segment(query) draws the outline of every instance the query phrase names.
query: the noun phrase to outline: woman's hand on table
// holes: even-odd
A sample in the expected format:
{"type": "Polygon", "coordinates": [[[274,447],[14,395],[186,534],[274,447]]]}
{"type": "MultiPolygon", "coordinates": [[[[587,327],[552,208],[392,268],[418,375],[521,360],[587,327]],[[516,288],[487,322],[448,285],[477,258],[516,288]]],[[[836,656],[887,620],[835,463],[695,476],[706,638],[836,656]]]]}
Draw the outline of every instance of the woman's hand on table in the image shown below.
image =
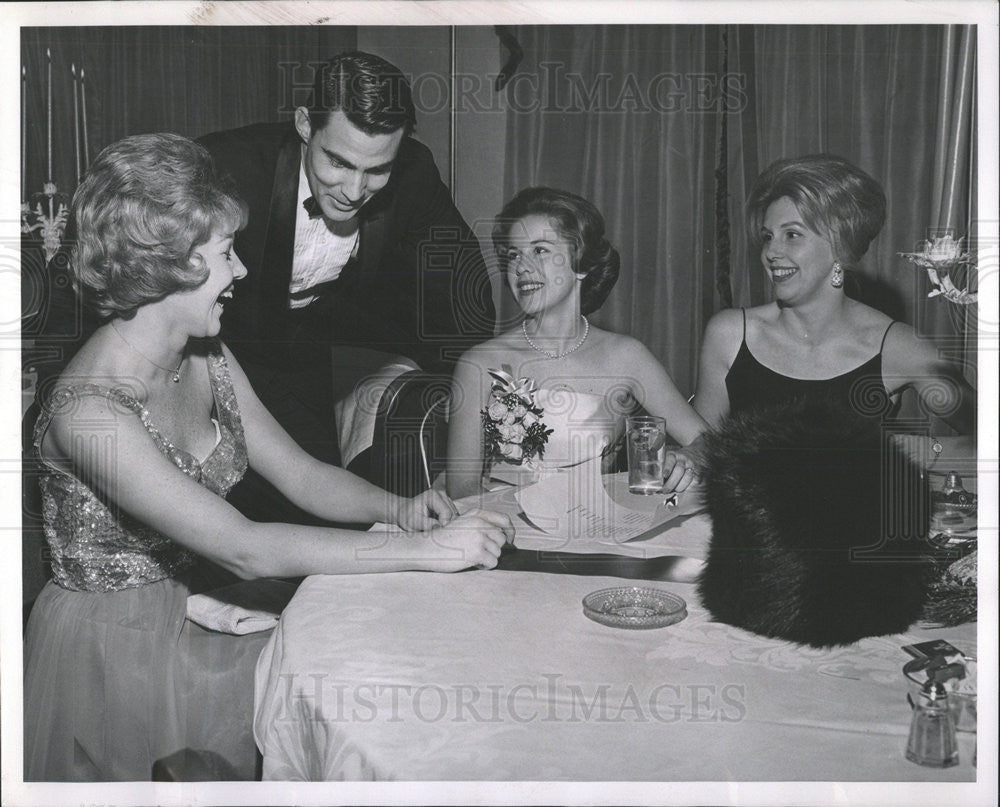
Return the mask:
{"type": "Polygon", "coordinates": [[[433,527],[422,535],[434,556],[428,562],[428,566],[432,571],[447,572],[459,571],[473,567],[491,569],[497,565],[503,544],[513,541],[514,529],[509,517],[503,514],[486,510],[473,510],[468,513],[455,517],[445,526],[433,527]]]}
{"type": "Polygon", "coordinates": [[[435,527],[449,524],[458,514],[458,509],[450,498],[442,491],[430,489],[410,499],[400,498],[397,502],[392,520],[405,531],[426,531],[435,527]]]}
{"type": "Polygon", "coordinates": [[[697,481],[697,470],[694,459],[682,450],[673,450],[665,452],[664,461],[664,492],[682,492],[697,481]]]}

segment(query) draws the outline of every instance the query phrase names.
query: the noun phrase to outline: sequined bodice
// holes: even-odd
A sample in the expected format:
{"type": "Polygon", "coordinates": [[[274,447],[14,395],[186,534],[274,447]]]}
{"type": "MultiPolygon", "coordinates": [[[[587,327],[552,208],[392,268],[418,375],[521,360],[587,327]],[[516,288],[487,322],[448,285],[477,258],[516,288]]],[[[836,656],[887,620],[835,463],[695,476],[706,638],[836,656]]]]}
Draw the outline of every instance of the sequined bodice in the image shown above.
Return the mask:
{"type": "MultiPolygon", "coordinates": [[[[48,472],[39,479],[42,496],[44,528],[51,555],[52,570],[56,583],[71,590],[113,591],[131,588],[177,575],[193,564],[194,554],[110,504],[69,471],[43,460],[48,472]]],[[[109,421],[80,424],[88,432],[84,438],[113,452],[113,414],[126,410],[136,414],[160,451],[184,473],[223,498],[242,477],[247,467],[247,452],[240,415],[227,364],[217,341],[208,352],[207,360],[220,439],[208,457],[201,461],[170,443],[154,425],[147,410],[133,395],[122,389],[89,384],[61,386],[54,390],[35,425],[34,446],[36,454],[53,415],[71,406],[83,395],[104,397],[108,407],[109,421]]]]}

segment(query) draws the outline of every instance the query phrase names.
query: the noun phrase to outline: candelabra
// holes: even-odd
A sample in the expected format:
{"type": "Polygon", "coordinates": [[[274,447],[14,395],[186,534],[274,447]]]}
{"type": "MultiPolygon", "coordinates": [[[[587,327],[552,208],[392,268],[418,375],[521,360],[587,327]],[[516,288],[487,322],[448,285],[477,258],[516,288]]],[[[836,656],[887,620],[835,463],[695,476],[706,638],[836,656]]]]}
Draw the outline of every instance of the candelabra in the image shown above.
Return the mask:
{"type": "MultiPolygon", "coordinates": [[[[46,49],[46,133],[47,179],[40,193],[31,194],[27,201],[21,202],[21,231],[26,236],[37,234],[47,264],[52,259],[61,247],[68,216],[68,196],[60,192],[53,179],[52,162],[53,140],[52,85],[52,67],[51,50],[46,49]]],[[[74,120],[73,126],[77,184],[89,164],[89,146],[88,135],[85,73],[82,67],[78,73],[74,63],[71,68],[73,92],[74,120]]],[[[21,96],[21,182],[26,182],[27,123],[25,111],[28,82],[27,69],[22,66],[21,96]]]]}

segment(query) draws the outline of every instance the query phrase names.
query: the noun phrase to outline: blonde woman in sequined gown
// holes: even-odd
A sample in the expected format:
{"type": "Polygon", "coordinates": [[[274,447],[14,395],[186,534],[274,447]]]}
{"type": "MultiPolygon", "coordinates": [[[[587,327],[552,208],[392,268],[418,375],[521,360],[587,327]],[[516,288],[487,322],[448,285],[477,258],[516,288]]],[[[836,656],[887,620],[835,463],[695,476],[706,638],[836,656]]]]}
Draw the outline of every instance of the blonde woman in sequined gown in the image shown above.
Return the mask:
{"type": "MultiPolygon", "coordinates": [[[[534,459],[527,474],[523,464],[495,461],[490,474],[501,479],[529,481],[550,468],[569,465],[601,455],[615,445],[623,430],[625,416],[641,406],[650,414],[664,417],[671,437],[683,447],[695,440],[707,425],[688,404],[658,360],[636,338],[594,327],[585,316],[601,306],[619,276],[619,255],[605,237],[604,219],[589,201],[565,191],[539,187],[522,190],[503,208],[494,227],[493,242],[509,288],[526,316],[518,326],[466,352],[455,369],[450,419],[447,490],[455,498],[481,491],[484,457],[484,438],[481,412],[486,405],[494,379],[489,372],[499,370],[516,380],[527,377],[536,387],[535,402],[543,410],[542,421],[551,430],[541,463],[534,459]]],[[[684,451],[668,452],[666,489],[686,490],[696,476],[693,462],[684,451]]]]}
{"type": "Polygon", "coordinates": [[[25,638],[25,779],[32,781],[149,780],[155,761],[189,748],[226,762],[240,779],[254,777],[255,751],[251,733],[253,665],[268,634],[233,636],[204,630],[185,619],[187,594],[199,587],[197,559],[206,559],[243,579],[419,569],[444,571],[493,566],[512,529],[504,516],[479,511],[459,517],[447,496],[432,492],[404,501],[305,454],[264,409],[235,359],[218,339],[222,309],[246,270],[232,250],[233,233],[245,223],[245,206],[216,175],[204,148],[176,135],[139,135],[111,145],[98,157],[73,199],[77,236],[73,259],[78,290],[107,320],[75,356],[46,398],[34,432],[34,447],[48,471],[40,482],[53,575],[32,609],[25,638]],[[248,521],[224,500],[249,465],[301,507],[330,522],[393,522],[409,532],[385,534],[248,521]]]}

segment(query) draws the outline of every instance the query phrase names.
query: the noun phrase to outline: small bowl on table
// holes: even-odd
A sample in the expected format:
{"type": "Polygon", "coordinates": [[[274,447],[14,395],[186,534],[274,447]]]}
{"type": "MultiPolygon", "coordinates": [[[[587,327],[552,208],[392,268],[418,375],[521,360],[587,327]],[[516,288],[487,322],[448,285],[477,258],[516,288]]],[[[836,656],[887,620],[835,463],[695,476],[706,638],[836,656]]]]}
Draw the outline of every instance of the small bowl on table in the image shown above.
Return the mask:
{"type": "Polygon", "coordinates": [[[681,621],[687,616],[686,603],[681,597],[660,589],[636,586],[627,586],[597,590],[583,598],[583,609],[586,616],[594,621],[607,626],[628,629],[645,629],[666,627],[681,621]]]}

